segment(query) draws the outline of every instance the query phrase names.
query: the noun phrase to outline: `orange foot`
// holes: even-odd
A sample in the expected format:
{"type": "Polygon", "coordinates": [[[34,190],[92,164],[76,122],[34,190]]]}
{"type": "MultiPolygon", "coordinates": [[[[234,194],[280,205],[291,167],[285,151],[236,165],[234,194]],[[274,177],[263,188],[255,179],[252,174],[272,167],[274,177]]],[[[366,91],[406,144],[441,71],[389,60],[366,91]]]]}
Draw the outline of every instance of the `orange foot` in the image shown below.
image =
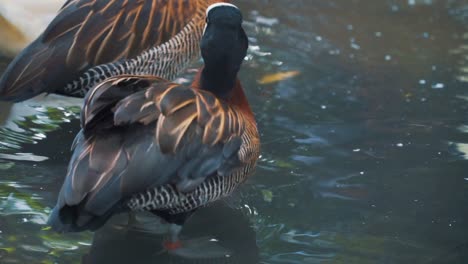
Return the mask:
{"type": "Polygon", "coordinates": [[[182,245],[181,241],[174,241],[176,242],[170,241],[164,241],[163,244],[163,246],[166,250],[171,251],[179,249],[183,246],[182,245]]]}

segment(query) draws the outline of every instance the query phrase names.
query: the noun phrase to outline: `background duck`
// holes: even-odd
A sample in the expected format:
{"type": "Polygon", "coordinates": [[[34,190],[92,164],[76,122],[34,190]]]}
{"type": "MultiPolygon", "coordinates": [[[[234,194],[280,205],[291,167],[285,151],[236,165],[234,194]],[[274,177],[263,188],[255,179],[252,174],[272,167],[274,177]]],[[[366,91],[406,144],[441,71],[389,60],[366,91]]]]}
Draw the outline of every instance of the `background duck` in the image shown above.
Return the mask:
{"type": "Polygon", "coordinates": [[[199,57],[199,42],[204,28],[204,12],[209,5],[218,2],[228,2],[221,0],[147,0],[143,1],[97,0],[68,0],[43,33],[20,53],[10,64],[0,80],[0,100],[22,101],[44,92],[83,97],[91,87],[109,77],[123,74],[154,75],[168,79],[172,79],[194,59],[199,57]]]}
{"type": "Polygon", "coordinates": [[[206,28],[201,43],[201,51],[204,63],[191,87],[174,84],[154,76],[123,76],[110,78],[92,89],[87,95],[81,114],[82,130],[75,139],[74,151],[66,178],[59,195],[57,204],[48,221],[56,231],[72,231],[95,230],[102,226],[113,214],[126,211],[150,211],[173,224],[171,240],[166,245],[167,249],[177,250],[181,248],[177,235],[186,219],[199,207],[228,195],[252,173],[259,155],[259,138],[254,117],[237,76],[247,51],[248,39],[242,27],[242,16],[237,7],[229,4],[214,4],[207,9],[206,28]]]}
{"type": "Polygon", "coordinates": [[[24,47],[38,37],[38,36],[52,20],[60,8],[65,2],[65,0],[43,0],[39,1],[21,0],[3,0],[0,4],[0,54],[8,57],[12,57],[19,53],[24,47]]]}

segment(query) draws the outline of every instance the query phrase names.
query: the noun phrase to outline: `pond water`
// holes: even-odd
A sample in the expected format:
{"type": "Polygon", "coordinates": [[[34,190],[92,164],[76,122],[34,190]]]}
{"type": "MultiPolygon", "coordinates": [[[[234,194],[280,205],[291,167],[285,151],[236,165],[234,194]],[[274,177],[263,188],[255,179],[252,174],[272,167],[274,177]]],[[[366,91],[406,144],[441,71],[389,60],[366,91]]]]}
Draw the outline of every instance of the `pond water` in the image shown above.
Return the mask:
{"type": "MultiPolygon", "coordinates": [[[[236,2],[244,12],[246,29],[251,43],[248,57],[243,67],[241,78],[257,118],[262,139],[262,155],[255,175],[234,197],[199,211],[187,224],[184,235],[211,234],[233,252],[232,258],[189,261],[159,252],[162,237],[155,232],[130,229],[116,219],[97,233],[57,234],[48,229],[45,222],[65,175],[72,141],[79,128],[78,120],[80,100],[51,96],[13,105],[2,104],[0,117],[0,263],[360,263],[468,263],[468,2],[460,0],[244,0],[236,2]]],[[[0,73],[9,60],[1,59],[0,73]]],[[[190,79],[194,74],[189,70],[184,77],[190,79]]],[[[141,216],[148,224],[154,219],[141,216]]]]}

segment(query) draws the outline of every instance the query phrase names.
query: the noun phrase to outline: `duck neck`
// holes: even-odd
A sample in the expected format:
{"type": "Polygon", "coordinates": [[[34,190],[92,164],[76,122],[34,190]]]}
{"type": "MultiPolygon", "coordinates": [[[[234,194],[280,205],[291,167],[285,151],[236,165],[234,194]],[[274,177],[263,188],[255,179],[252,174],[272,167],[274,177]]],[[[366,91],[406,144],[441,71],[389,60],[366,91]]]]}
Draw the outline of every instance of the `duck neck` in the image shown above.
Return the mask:
{"type": "MultiPolygon", "coordinates": [[[[237,74],[234,74],[234,77],[229,80],[225,79],[220,80],[216,80],[216,78],[212,78],[212,73],[208,68],[207,70],[206,66],[200,69],[192,85],[195,89],[205,90],[209,91],[214,94],[219,98],[221,98],[227,102],[238,107],[242,111],[246,114],[245,116],[250,119],[254,121],[253,114],[246,97],[243,89],[241,83],[237,77],[237,74]]],[[[220,74],[215,76],[224,76],[226,75],[220,74]]]]}
{"type": "Polygon", "coordinates": [[[205,65],[201,71],[200,78],[200,87],[204,90],[208,91],[220,98],[227,100],[232,96],[232,92],[237,82],[237,70],[235,70],[230,67],[222,67],[228,65],[220,63],[215,66],[205,65]]]}

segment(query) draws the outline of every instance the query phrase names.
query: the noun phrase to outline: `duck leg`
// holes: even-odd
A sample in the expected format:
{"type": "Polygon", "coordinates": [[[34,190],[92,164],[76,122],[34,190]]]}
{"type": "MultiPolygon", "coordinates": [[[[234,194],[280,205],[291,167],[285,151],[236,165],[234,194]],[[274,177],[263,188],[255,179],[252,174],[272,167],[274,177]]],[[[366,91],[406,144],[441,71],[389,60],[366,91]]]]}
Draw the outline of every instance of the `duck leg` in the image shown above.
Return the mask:
{"type": "Polygon", "coordinates": [[[182,226],[175,224],[171,224],[170,230],[169,237],[164,243],[164,247],[167,252],[172,255],[189,259],[214,259],[225,258],[230,257],[231,251],[227,249],[220,245],[218,240],[212,237],[207,236],[203,237],[187,239],[181,240],[179,236],[182,226]]]}
{"type": "Polygon", "coordinates": [[[133,211],[129,211],[128,214],[128,222],[127,224],[129,227],[135,225],[137,223],[138,223],[135,213],[133,211]]]}
{"type": "Polygon", "coordinates": [[[163,242],[163,247],[169,252],[176,250],[182,247],[182,244],[179,238],[179,235],[182,229],[183,224],[185,223],[188,218],[192,215],[193,211],[188,212],[179,214],[171,214],[167,211],[153,211],[151,212],[164,220],[170,224],[168,238],[163,242]]]}
{"type": "Polygon", "coordinates": [[[180,240],[179,239],[179,235],[182,229],[182,226],[180,225],[174,224],[170,224],[169,233],[169,238],[164,241],[163,245],[165,249],[169,252],[175,250],[176,250],[182,247],[182,244],[180,240]]]}
{"type": "Polygon", "coordinates": [[[166,215],[159,212],[156,214],[158,215],[170,223],[168,238],[164,241],[163,246],[168,253],[176,256],[191,259],[208,259],[229,257],[231,255],[231,251],[221,246],[217,239],[208,236],[204,237],[180,240],[180,235],[184,223],[190,216],[192,212],[185,213],[181,215],[166,215]]]}

